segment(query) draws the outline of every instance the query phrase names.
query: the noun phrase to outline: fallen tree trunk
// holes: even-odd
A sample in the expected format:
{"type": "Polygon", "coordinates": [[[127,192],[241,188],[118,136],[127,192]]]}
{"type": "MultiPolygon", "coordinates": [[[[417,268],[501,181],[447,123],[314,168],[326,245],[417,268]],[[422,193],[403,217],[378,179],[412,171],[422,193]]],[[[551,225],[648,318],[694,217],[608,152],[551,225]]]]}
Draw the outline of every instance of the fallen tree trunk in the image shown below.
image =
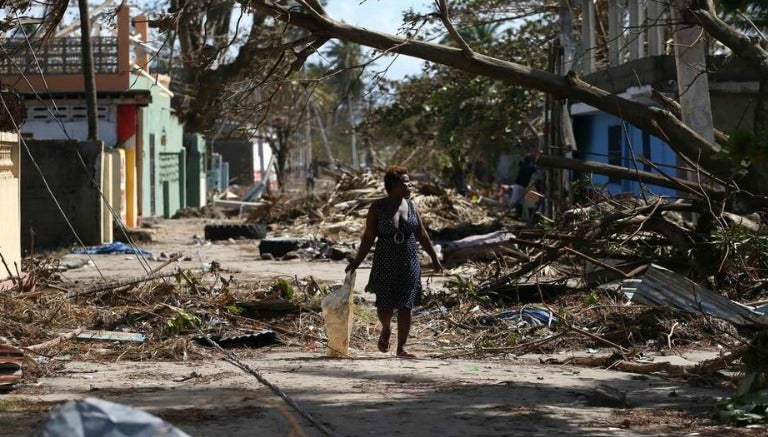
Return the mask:
{"type": "Polygon", "coordinates": [[[498,253],[512,256],[519,259],[529,261],[530,257],[522,251],[517,250],[516,245],[511,239],[515,237],[513,234],[503,231],[498,231],[482,235],[475,235],[456,241],[440,242],[443,255],[443,262],[447,265],[453,265],[462,263],[468,260],[480,260],[491,259],[498,253]]]}
{"type": "Polygon", "coordinates": [[[747,349],[748,345],[742,345],[732,350],[729,354],[700,362],[692,366],[676,365],[668,362],[646,363],[640,363],[623,359],[620,355],[616,354],[610,356],[596,357],[592,356],[586,357],[569,357],[564,360],[552,359],[540,360],[545,364],[563,364],[597,368],[598,367],[630,373],[645,374],[664,372],[673,377],[688,378],[707,376],[724,369],[742,356],[747,349]]]}
{"type": "Polygon", "coordinates": [[[575,170],[595,173],[611,177],[634,180],[644,183],[675,189],[699,196],[703,196],[702,189],[706,190],[708,195],[716,197],[722,197],[722,192],[718,192],[714,188],[688,181],[659,174],[622,167],[598,162],[552,156],[540,155],[537,160],[538,164],[544,167],[559,168],[575,170]]]}

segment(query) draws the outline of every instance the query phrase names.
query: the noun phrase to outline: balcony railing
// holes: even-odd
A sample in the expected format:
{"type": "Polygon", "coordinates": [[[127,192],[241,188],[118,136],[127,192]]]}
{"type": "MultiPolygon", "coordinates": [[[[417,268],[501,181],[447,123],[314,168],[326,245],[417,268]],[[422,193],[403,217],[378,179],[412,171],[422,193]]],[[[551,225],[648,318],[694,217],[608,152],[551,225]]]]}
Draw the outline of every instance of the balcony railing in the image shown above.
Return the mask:
{"type": "MultiPolygon", "coordinates": [[[[80,37],[67,38],[53,38],[41,47],[34,47],[34,56],[25,40],[7,40],[0,47],[0,75],[33,74],[53,75],[60,74],[81,74],[83,70],[80,37]]],[[[92,37],[95,73],[118,73],[118,37],[92,37]]]]}

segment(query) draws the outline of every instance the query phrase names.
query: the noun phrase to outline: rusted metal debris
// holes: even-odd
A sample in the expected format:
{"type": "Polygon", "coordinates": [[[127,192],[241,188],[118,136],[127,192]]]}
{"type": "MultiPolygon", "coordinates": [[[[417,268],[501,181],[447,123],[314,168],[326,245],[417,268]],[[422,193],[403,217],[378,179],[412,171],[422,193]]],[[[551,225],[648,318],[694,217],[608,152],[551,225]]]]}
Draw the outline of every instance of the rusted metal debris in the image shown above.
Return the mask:
{"type": "Polygon", "coordinates": [[[0,388],[4,388],[10,385],[14,385],[20,381],[23,375],[23,368],[24,352],[20,349],[10,345],[0,344],[0,388]]]}

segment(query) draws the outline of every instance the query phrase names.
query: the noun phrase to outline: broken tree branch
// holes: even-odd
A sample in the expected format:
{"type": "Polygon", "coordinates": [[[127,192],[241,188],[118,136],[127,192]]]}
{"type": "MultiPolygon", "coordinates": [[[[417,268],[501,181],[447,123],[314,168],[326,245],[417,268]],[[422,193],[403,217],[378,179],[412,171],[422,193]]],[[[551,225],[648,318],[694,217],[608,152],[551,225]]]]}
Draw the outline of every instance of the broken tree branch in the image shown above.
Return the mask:
{"type": "Polygon", "coordinates": [[[474,52],[459,33],[450,21],[449,16],[448,7],[445,0],[435,0],[439,12],[439,16],[449,34],[462,50],[465,55],[470,57],[474,56],[474,52]]]}
{"type": "MultiPolygon", "coordinates": [[[[611,177],[617,177],[623,179],[635,180],[646,183],[679,190],[702,197],[698,184],[675,178],[668,178],[661,175],[598,162],[552,156],[540,155],[537,159],[538,164],[545,167],[560,168],[591,172],[611,177]]],[[[712,188],[712,195],[717,194],[716,190],[712,188]]]]}
{"type": "Polygon", "coordinates": [[[586,83],[573,73],[564,77],[542,70],[477,53],[470,57],[464,56],[462,49],[411,39],[402,38],[338,22],[309,9],[297,10],[269,0],[257,0],[249,4],[258,12],[309,31],[319,36],[335,38],[390,52],[411,56],[505,82],[550,93],[556,98],[578,101],[622,118],[641,129],[655,136],[667,139],[668,144],[680,154],[690,157],[698,157],[705,168],[719,176],[730,176],[730,163],[715,159],[720,148],[687,126],[669,112],[628,100],[586,83]]]}
{"type": "Polygon", "coordinates": [[[34,352],[40,351],[59,344],[63,341],[70,339],[80,334],[83,330],[83,328],[79,328],[64,334],[59,335],[58,337],[39,344],[22,347],[22,349],[28,350],[34,352]]]}

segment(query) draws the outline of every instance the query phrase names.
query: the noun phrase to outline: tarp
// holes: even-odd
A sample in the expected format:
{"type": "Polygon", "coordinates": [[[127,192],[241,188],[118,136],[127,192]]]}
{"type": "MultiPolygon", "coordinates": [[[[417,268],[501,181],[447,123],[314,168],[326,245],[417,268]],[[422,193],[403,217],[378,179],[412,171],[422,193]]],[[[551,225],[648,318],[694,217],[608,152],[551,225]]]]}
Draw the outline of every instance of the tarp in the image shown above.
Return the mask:
{"type": "Polygon", "coordinates": [[[107,243],[100,246],[96,246],[88,248],[76,248],[71,251],[75,254],[133,254],[150,255],[151,252],[138,248],[135,248],[122,242],[115,242],[111,243],[107,243]]]}
{"type": "Polygon", "coordinates": [[[152,436],[189,437],[189,435],[159,418],[143,411],[124,405],[95,398],[86,398],[78,401],[69,401],[60,407],[51,412],[36,434],[37,437],[146,437],[152,436]]]}

